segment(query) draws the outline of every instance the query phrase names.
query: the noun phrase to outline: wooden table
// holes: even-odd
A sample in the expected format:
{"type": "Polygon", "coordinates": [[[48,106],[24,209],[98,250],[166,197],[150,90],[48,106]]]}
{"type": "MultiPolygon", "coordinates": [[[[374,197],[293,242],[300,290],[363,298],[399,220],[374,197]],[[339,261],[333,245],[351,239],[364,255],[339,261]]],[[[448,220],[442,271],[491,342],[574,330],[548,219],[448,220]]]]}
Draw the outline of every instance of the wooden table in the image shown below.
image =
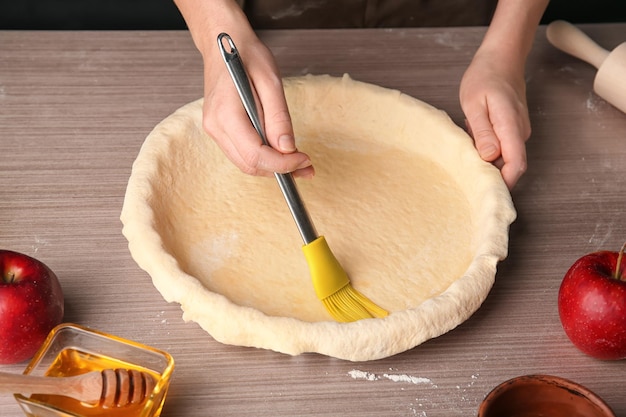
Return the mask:
{"type": "MultiPolygon", "coordinates": [[[[167,304],[131,258],[118,220],[132,163],[148,131],[174,110],[202,95],[202,64],[187,32],[0,32],[0,246],[32,255],[47,263],[59,275],[66,297],[66,319],[169,351],[177,364],[163,416],[472,416],[483,398],[499,382],[521,374],[542,373],[558,375],[580,382],[604,398],[620,416],[626,416],[626,362],[603,362],[587,357],[573,347],[562,330],[557,313],[556,295],[564,273],[577,257],[600,248],[617,250],[626,239],[626,116],[591,92],[594,68],[556,50],[547,43],[541,27],[528,66],[528,100],[534,131],[528,144],[529,170],[512,194],[520,216],[511,228],[510,257],[500,265],[494,288],[479,311],[455,330],[394,357],[366,363],[352,363],[313,354],[291,357],[269,351],[221,345],[193,323],[183,323],[179,305],[167,304]],[[414,383],[393,380],[384,376],[414,376],[414,383]],[[370,380],[360,377],[366,373],[376,376],[370,380]]],[[[464,121],[458,102],[458,83],[485,29],[444,29],[273,31],[260,34],[275,54],[283,75],[350,73],[355,79],[401,90],[447,111],[459,125],[464,121]]],[[[604,47],[611,49],[626,39],[626,23],[582,27],[604,47]]],[[[22,415],[12,396],[0,396],[0,415],[10,417],[22,415]]],[[[22,372],[24,364],[1,367],[4,371],[22,372]]]]}

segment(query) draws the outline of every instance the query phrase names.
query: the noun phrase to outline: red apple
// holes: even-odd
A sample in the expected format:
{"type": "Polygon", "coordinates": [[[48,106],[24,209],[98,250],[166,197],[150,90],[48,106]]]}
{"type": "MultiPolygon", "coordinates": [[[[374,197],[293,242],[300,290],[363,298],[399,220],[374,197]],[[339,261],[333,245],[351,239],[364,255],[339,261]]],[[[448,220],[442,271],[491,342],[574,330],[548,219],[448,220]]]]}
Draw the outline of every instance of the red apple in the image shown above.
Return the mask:
{"type": "Polygon", "coordinates": [[[560,287],[558,298],[558,307],[560,319],[566,334],[575,346],[588,355],[600,359],[614,360],[626,358],[626,259],[624,255],[625,244],[619,252],[609,251],[601,251],[585,255],[576,261],[566,273],[560,287]]]}
{"type": "Polygon", "coordinates": [[[0,364],[9,364],[21,362],[31,358],[41,345],[52,328],[61,323],[64,311],[64,299],[59,280],[52,270],[40,261],[24,254],[6,250],[0,250],[0,364]]]}

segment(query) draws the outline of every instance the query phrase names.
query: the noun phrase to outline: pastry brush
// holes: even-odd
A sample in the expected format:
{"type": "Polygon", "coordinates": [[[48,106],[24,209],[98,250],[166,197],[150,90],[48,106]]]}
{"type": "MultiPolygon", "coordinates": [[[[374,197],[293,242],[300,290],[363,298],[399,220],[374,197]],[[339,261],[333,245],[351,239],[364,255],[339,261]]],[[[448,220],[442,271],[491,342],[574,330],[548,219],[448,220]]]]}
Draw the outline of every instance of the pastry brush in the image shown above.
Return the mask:
{"type": "MultiPolygon", "coordinates": [[[[324,236],[318,235],[299,193],[294,179],[291,173],[275,173],[275,177],[286,201],[304,242],[303,250],[310,272],[316,294],[332,317],[337,321],[350,322],[367,318],[381,318],[387,316],[388,312],[377,305],[355,289],[351,284],[348,276],[332,252],[324,236]]],[[[225,33],[221,33],[217,39],[222,56],[235,85],[245,109],[254,127],[265,145],[270,146],[265,136],[257,110],[250,81],[246,73],[237,49],[231,37],[225,33]]]]}

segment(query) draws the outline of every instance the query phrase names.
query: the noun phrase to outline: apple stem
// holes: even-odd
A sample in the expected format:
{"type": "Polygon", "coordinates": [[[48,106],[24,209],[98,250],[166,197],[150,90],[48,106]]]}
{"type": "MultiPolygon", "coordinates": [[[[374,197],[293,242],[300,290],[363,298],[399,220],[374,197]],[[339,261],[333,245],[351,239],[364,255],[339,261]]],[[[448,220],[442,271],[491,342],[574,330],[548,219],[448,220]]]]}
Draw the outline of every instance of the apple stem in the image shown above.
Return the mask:
{"type": "Polygon", "coordinates": [[[4,278],[4,281],[7,283],[13,283],[15,277],[15,273],[11,271],[10,270],[4,278]]]}
{"type": "Polygon", "coordinates": [[[624,253],[626,249],[626,243],[624,243],[624,244],[621,248],[618,255],[616,268],[615,273],[615,279],[620,280],[621,280],[621,263],[624,253]]]}

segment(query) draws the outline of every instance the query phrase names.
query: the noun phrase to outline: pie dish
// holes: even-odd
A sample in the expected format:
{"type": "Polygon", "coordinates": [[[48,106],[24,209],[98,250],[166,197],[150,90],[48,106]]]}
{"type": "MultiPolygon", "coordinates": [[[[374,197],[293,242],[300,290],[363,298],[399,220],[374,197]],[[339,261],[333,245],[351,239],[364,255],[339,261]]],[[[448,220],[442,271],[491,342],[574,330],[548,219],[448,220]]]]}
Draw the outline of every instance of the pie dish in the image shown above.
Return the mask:
{"type": "Polygon", "coordinates": [[[180,303],[185,321],[194,321],[221,343],[262,348],[294,355],[309,351],[356,362],[392,356],[449,331],[470,317],[482,304],[494,283],[497,263],[507,256],[509,227],[516,215],[511,197],[497,169],[479,158],[470,137],[442,111],[400,92],[342,77],[308,75],[283,80],[299,149],[310,155],[317,172],[312,180],[298,180],[299,189],[320,234],[324,235],[355,288],[392,313],[388,317],[347,323],[334,322],[315,295],[301,248],[302,242],[274,178],[246,176],[231,164],[202,127],[202,99],[191,102],[167,117],[149,133],[133,165],[120,218],[132,257],[151,277],[154,285],[166,301],[180,303]]]}

